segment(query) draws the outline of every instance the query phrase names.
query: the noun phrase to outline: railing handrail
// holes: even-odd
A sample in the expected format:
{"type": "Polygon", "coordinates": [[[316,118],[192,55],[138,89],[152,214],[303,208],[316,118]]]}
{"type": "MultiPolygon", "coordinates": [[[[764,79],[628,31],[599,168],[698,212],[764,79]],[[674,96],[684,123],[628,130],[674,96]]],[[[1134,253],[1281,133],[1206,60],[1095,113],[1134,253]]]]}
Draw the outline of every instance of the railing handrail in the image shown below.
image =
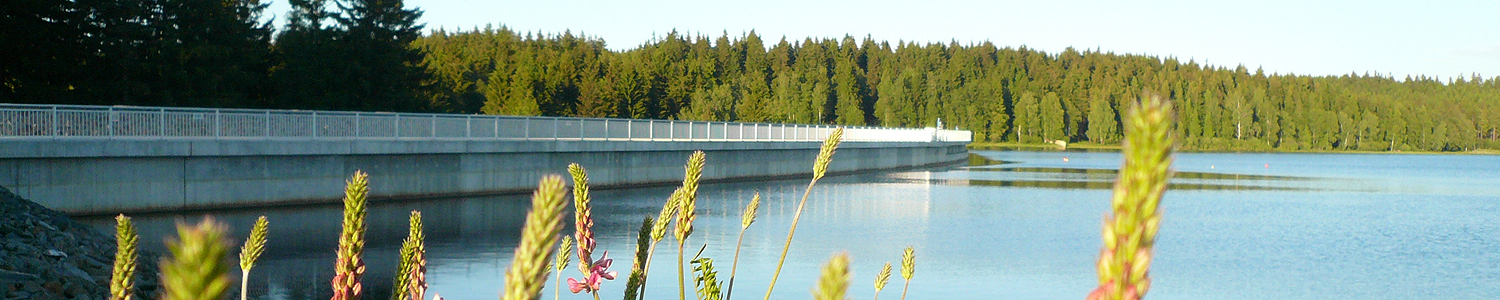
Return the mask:
{"type": "MultiPolygon", "coordinates": [[[[731,122],[577,117],[542,117],[460,114],[213,108],[25,104],[0,103],[0,139],[51,137],[55,138],[126,137],[241,139],[252,138],[271,139],[294,138],[341,139],[523,139],[607,140],[618,139],[656,141],[670,140],[755,141],[819,141],[839,125],[731,122]],[[622,124],[627,127],[619,134],[610,129],[610,124],[622,124]],[[509,123],[503,132],[501,123],[522,122],[520,129],[509,123]],[[506,136],[517,130],[525,131],[519,136],[506,136]],[[486,128],[477,128],[482,135],[475,135],[476,124],[486,128]],[[559,132],[565,128],[578,132],[559,132]],[[685,127],[686,132],[677,132],[679,127],[685,127]],[[464,128],[460,137],[457,127],[464,128]],[[636,133],[638,128],[649,132],[636,133]],[[657,136],[664,129],[666,135],[657,136]]],[[[861,126],[841,126],[846,128],[846,141],[970,142],[973,137],[970,131],[929,128],[896,128],[861,126]]]]}

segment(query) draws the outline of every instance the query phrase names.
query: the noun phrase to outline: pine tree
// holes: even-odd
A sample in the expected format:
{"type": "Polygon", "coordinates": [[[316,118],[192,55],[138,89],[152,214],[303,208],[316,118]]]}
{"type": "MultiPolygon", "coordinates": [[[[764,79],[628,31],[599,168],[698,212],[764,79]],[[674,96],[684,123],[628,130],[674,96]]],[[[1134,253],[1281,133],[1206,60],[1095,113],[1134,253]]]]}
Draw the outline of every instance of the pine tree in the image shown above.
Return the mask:
{"type": "Polygon", "coordinates": [[[416,23],[423,13],[419,8],[405,8],[403,0],[345,0],[336,2],[341,12],[333,18],[346,31],[340,40],[343,52],[350,60],[343,66],[352,80],[350,84],[340,87],[359,102],[355,106],[344,109],[399,111],[425,111],[430,108],[424,100],[428,89],[423,84],[429,75],[421,64],[423,54],[410,48],[410,44],[419,37],[425,25],[416,23]]]}

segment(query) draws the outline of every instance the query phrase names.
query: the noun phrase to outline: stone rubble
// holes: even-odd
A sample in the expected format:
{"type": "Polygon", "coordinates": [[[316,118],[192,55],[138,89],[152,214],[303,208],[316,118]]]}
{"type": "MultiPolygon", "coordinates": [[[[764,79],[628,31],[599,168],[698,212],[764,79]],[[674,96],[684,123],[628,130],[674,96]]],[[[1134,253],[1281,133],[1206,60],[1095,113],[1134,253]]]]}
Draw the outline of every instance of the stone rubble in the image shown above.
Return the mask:
{"type": "MultiPolygon", "coordinates": [[[[0,186],[0,299],[34,299],[41,300],[64,299],[108,299],[116,241],[113,232],[101,232],[88,225],[71,220],[66,214],[48,209],[14,194],[0,186]]],[[[155,299],[160,289],[155,254],[140,253],[136,276],[137,293],[132,299],[155,299]]]]}

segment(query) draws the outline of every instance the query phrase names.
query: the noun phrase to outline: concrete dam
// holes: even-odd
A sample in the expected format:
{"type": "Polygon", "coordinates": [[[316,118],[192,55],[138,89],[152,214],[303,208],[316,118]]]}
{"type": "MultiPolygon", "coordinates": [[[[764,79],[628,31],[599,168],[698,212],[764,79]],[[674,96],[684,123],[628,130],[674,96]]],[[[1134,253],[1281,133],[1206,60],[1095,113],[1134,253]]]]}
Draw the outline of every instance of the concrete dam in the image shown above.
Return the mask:
{"type": "MultiPolygon", "coordinates": [[[[370,173],[370,197],[375,200],[530,192],[544,174],[566,174],[566,165],[577,162],[589,170],[591,184],[598,188],[680,183],[684,164],[691,151],[704,150],[709,158],[702,178],[711,182],[809,175],[820,144],[836,126],[657,120],[279,110],[0,104],[0,186],[52,209],[82,215],[327,203],[340,202],[345,181],[356,169],[370,173]]],[[[960,130],[863,127],[848,127],[829,172],[842,173],[949,164],[965,160],[972,133],[960,130]]]]}

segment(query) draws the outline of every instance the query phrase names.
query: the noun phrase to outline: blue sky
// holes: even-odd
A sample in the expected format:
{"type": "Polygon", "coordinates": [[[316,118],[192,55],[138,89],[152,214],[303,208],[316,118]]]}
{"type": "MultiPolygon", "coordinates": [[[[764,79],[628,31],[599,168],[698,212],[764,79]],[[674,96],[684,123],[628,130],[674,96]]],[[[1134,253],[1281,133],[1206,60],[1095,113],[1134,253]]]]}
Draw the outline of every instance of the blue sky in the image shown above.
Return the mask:
{"type": "MultiPolygon", "coordinates": [[[[629,49],[672,30],[718,36],[727,31],[733,37],[754,29],[769,45],[784,36],[790,40],[812,37],[872,36],[875,40],[967,43],[987,40],[1001,46],[1026,46],[1054,53],[1068,47],[1192,59],[1214,65],[1262,67],[1269,73],[1324,75],[1376,72],[1402,78],[1409,74],[1448,78],[1476,73],[1489,78],[1500,74],[1500,1],[1312,1],[1065,1],[1061,0],[1003,1],[949,0],[903,1],[874,0],[858,1],[767,0],[755,1],[623,1],[566,0],[490,1],[409,0],[405,4],[423,9],[427,28],[467,29],[488,24],[505,25],[516,31],[559,33],[565,30],[605,39],[611,49],[629,49]]],[[[278,16],[288,11],[286,0],[274,0],[267,12],[278,16]]]]}

